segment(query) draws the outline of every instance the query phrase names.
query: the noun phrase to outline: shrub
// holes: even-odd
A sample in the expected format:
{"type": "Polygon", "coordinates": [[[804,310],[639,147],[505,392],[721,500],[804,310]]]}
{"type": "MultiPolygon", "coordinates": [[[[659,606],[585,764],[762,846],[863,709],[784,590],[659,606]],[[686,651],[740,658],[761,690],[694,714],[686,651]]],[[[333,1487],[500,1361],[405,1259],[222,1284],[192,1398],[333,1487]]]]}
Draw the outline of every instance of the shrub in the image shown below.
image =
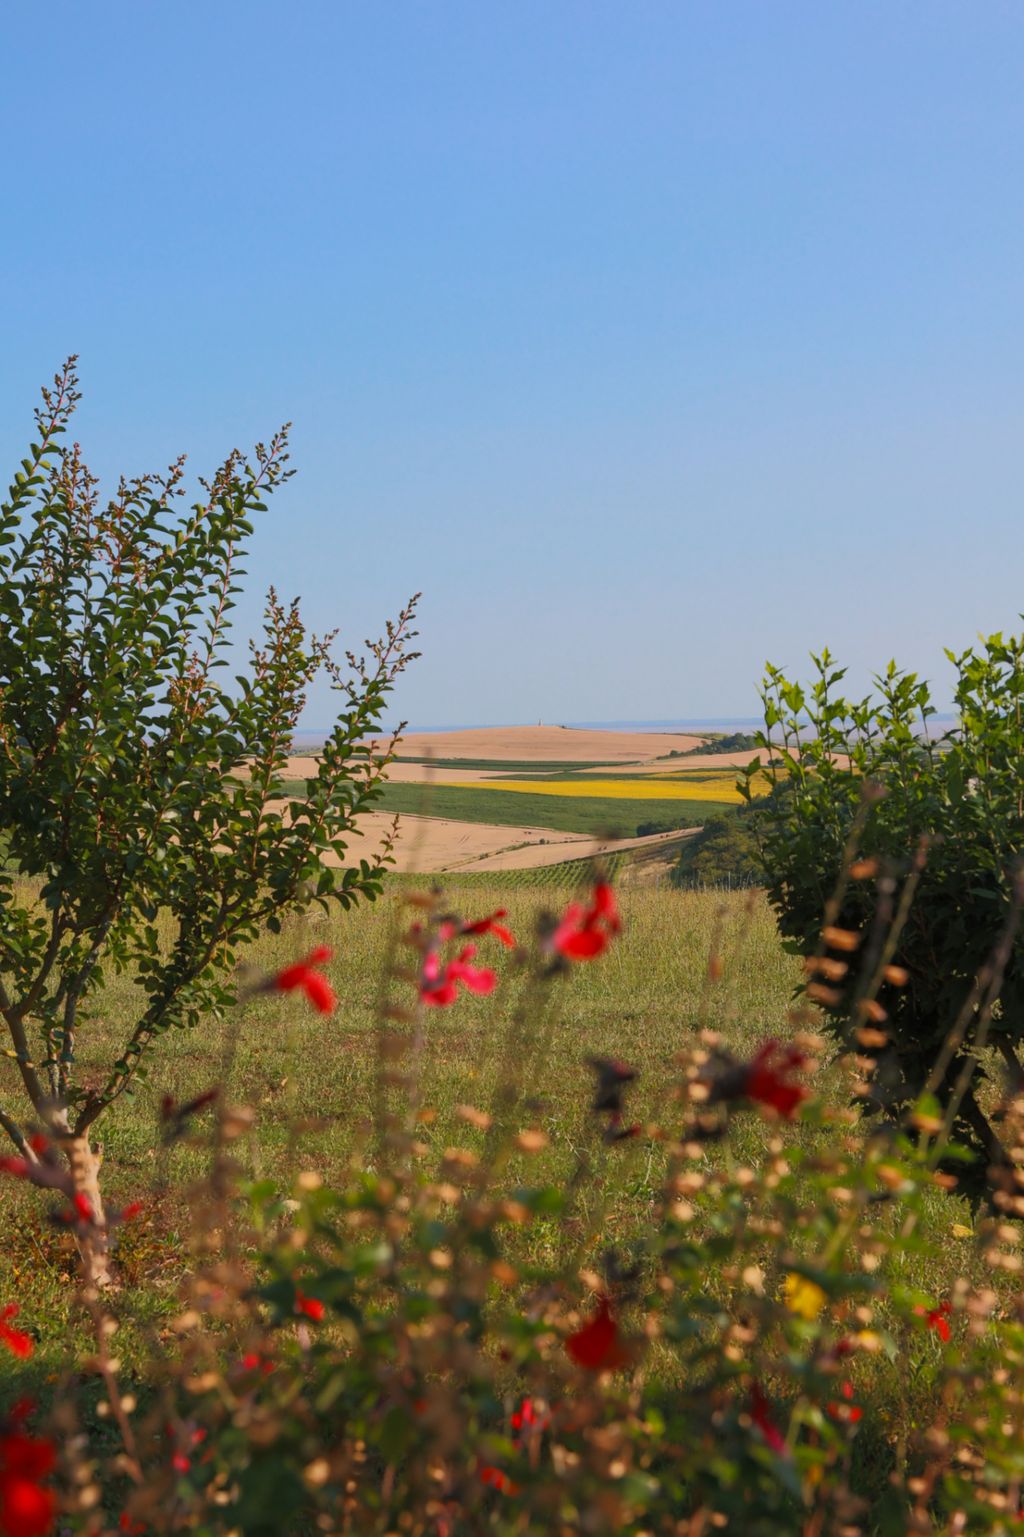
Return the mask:
{"type": "MultiPolygon", "coordinates": [[[[713,737],[682,755],[689,756],[711,755],[721,753],[734,753],[752,751],[760,745],[760,738],[758,733],[737,732],[713,737]]],[[[669,756],[676,756],[675,752],[669,756]]]]}
{"type": "MultiPolygon", "coordinates": [[[[790,948],[806,957],[810,992],[825,1010],[830,1030],[845,1045],[860,1043],[876,1061],[873,1096],[877,1106],[893,1113],[928,1085],[946,1106],[962,1073],[969,1077],[958,1111],[957,1134],[987,1162],[1005,1163],[1006,1152],[977,1096],[978,1053],[986,1038],[998,1051],[1016,1084],[1022,1080],[1018,1049],[1024,1029],[1024,997],[1015,882],[1024,841],[1021,704],[1024,693],[1024,640],[993,635],[979,648],[955,657],[957,726],[938,736],[927,731],[934,709],[928,684],[890,663],[871,698],[850,701],[838,689],[844,675],[827,652],[814,660],[816,676],[806,688],[770,666],[764,686],[765,730],[761,742],[782,737],[785,747],[766,771],[775,790],[755,815],[767,890],[790,948]],[[878,976],[881,999],[869,1009],[846,950],[835,946],[861,945],[867,971],[878,976]],[[993,970],[987,967],[994,931],[1005,935],[993,970]]],[[[750,765],[746,783],[754,785],[756,765],[750,765]]]]}
{"type": "MultiPolygon", "coordinates": [[[[76,1195],[102,1216],[92,1136],[102,1113],[146,1075],[145,1057],[167,1029],[196,1025],[232,1004],[237,947],[290,910],[376,894],[383,863],[362,861],[336,875],[321,865],[324,851],[342,855],[356,816],[375,802],[389,750],[356,752],[379,727],[384,701],[402,666],[412,604],[348,674],[331,659],[330,637],[307,636],[296,605],[268,596],[264,639],[231,694],[219,682],[251,520],[288,476],[286,430],[247,460],[232,452],[188,512],[178,512],[184,466],[125,482],[105,504],[77,448],[60,443],[78,398],[72,359],[37,413],[38,433],[0,511],[0,843],[7,853],[0,879],[0,1005],[28,1114],[66,1153],[76,1195]],[[139,990],[138,1016],[117,1059],[85,1085],[75,1078],[79,1040],[109,969],[134,970],[139,990]],[[281,800],[291,737],[312,680],[325,669],[344,702],[301,802],[281,800]],[[176,936],[169,952],[160,948],[156,919],[163,909],[173,921],[176,936]]],[[[0,1110],[0,1124],[29,1163],[38,1155],[18,1124],[28,1117],[9,1100],[0,1110]]],[[[86,1231],[97,1282],[107,1279],[102,1223],[86,1231]]]]}
{"type": "Polygon", "coordinates": [[[683,844],[671,877],[673,884],[679,887],[706,886],[744,887],[760,883],[762,878],[761,862],[748,808],[742,807],[709,818],[698,832],[683,844]]]}

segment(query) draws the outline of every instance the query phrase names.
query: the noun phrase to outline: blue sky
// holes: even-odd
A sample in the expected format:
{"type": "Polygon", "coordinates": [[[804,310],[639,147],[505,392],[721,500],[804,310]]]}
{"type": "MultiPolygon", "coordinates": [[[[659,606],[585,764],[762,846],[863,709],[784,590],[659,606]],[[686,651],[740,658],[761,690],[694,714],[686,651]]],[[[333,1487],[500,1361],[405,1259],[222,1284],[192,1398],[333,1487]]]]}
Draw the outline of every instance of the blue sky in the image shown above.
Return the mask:
{"type": "MultiPolygon", "coordinates": [[[[3,348],[0,448],[12,470],[27,438],[35,389],[70,351],[80,352],[85,394],[78,431],[94,468],[109,476],[164,464],[184,448],[196,473],[292,418],[295,477],[257,530],[239,626],[253,628],[267,582],[303,598],[307,619],[357,642],[420,588],[422,658],[403,683],[396,707],[417,723],[749,716],[765,657],[800,670],[808,651],[828,643],[859,685],[891,655],[947,685],[941,649],[1014,624],[1021,608],[1022,320],[1024,316],[1024,10],[1008,1],[871,0],[451,3],[135,4],[55,0],[46,10],[11,0],[0,18],[3,348]]],[[[305,724],[324,724],[331,697],[313,698],[305,724]]]]}

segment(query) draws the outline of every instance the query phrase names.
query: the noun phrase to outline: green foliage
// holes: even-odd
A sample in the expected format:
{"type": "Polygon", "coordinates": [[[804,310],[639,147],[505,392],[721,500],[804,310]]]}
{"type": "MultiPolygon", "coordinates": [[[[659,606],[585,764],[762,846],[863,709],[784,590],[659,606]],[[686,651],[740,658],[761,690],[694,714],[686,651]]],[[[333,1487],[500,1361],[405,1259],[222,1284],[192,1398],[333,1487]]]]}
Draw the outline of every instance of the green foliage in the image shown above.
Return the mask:
{"type": "MultiPolygon", "coordinates": [[[[870,698],[849,700],[838,690],[844,675],[827,651],[814,660],[816,676],[806,688],[770,666],[764,686],[765,735],[785,744],[768,772],[775,789],[756,814],[767,891],[792,949],[810,959],[816,1001],[826,1008],[831,1030],[846,1044],[867,1024],[856,986],[836,972],[848,957],[826,954],[821,919],[857,934],[881,977],[888,1043],[879,1051],[873,1098],[887,1110],[905,1103],[929,1080],[944,1104],[961,1070],[970,1073],[979,1036],[989,1037],[1019,1080],[1018,1049],[1024,1029],[1024,951],[1017,936],[1018,876],[1024,839],[1022,698],[1024,694],[1024,640],[996,635],[951,660],[955,667],[958,726],[937,737],[926,730],[934,709],[928,684],[890,663],[870,698]],[[1004,944],[991,967],[993,935],[1003,931],[1004,944]],[[884,966],[893,960],[909,974],[885,973],[884,966]]],[[[1005,1156],[971,1086],[963,1098],[959,1134],[991,1161],[1005,1156]]],[[[754,787],[756,764],[746,774],[754,787]]]]}
{"type": "Polygon", "coordinates": [[[684,755],[690,757],[723,753],[732,753],[752,751],[760,745],[760,737],[758,733],[737,732],[712,737],[684,755]]]}
{"type": "MultiPolygon", "coordinates": [[[[286,430],[248,459],[232,452],[188,510],[181,511],[183,466],[121,483],[105,504],[77,449],[61,442],[78,398],[72,359],[36,414],[38,433],[0,511],[0,837],[7,859],[0,876],[0,1006],[33,1116],[53,1128],[80,1137],[113,1101],[144,1076],[146,1050],[169,1028],[195,1025],[232,1004],[237,948],[292,909],[375,896],[383,867],[363,861],[336,878],[320,865],[325,850],[342,855],[356,815],[377,801],[388,751],[368,759],[356,747],[377,730],[390,685],[403,664],[412,604],[365,658],[341,670],[330,657],[330,637],[307,636],[296,608],[269,594],[262,642],[252,648],[250,669],[225,688],[229,626],[253,520],[288,476],[286,430]],[[342,697],[341,710],[300,803],[268,809],[282,793],[287,752],[309,685],[324,670],[342,697]],[[106,976],[128,970],[135,978],[137,1008],[119,1049],[86,1086],[75,1079],[79,1037],[106,976]],[[175,934],[169,947],[160,941],[157,918],[169,913],[175,934]]],[[[0,1123],[24,1145],[7,1106],[0,1123]]]]}
{"type": "Polygon", "coordinates": [[[680,887],[699,886],[718,886],[741,887],[761,884],[763,877],[758,845],[751,823],[751,814],[748,807],[727,810],[708,820],[698,832],[684,842],[672,874],[673,884],[680,887]]]}

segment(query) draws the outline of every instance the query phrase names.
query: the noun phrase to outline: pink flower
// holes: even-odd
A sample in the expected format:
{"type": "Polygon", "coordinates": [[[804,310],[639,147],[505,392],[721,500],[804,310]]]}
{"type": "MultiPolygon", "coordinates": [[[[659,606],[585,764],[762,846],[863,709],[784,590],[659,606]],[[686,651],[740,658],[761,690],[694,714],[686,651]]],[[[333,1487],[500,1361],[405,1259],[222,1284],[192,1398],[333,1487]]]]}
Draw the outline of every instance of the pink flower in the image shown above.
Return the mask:
{"type": "Polygon", "coordinates": [[[328,1014],[333,1012],[337,1003],[336,995],[327,980],[315,967],[323,965],[331,959],[333,953],[330,948],[321,946],[316,948],[303,960],[277,973],[269,983],[270,989],[287,992],[300,990],[319,1013],[328,1014]]]}
{"type": "Polygon", "coordinates": [[[488,995],[497,984],[497,975],[491,968],[475,967],[469,964],[476,951],[475,945],[466,945],[455,959],[444,965],[435,951],[429,952],[423,964],[420,997],[424,1004],[437,1007],[445,1007],[455,1002],[458,995],[458,984],[478,995],[488,995]]]}
{"type": "Polygon", "coordinates": [[[601,954],[607,947],[612,937],[620,932],[621,925],[612,888],[605,881],[595,884],[591,905],[586,908],[575,902],[569,905],[550,939],[551,946],[558,954],[571,961],[590,960],[601,954]]]}
{"type": "Polygon", "coordinates": [[[10,1326],[10,1320],[18,1316],[20,1310],[17,1304],[11,1303],[0,1309],[0,1340],[17,1358],[28,1359],[33,1354],[34,1344],[29,1335],[10,1326]]]}

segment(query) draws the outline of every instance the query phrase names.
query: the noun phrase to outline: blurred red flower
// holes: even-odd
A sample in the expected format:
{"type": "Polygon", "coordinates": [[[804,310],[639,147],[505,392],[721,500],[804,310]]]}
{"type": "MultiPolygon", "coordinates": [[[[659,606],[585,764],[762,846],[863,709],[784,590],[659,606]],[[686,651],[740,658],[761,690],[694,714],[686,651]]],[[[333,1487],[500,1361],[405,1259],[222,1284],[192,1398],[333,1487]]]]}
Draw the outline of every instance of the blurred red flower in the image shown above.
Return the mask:
{"type": "Polygon", "coordinates": [[[807,1058],[804,1053],[794,1045],[782,1046],[778,1040],[770,1040],[760,1050],[747,1067],[743,1081],[742,1093],[748,1098],[775,1109],[782,1118],[790,1119],[801,1102],[808,1097],[808,1090],[799,1084],[788,1081],[788,1075],[805,1067],[807,1058]]]}
{"type": "Polygon", "coordinates": [[[4,1537],[45,1537],[52,1525],[56,1511],[56,1497],[52,1491],[43,1487],[42,1481],[52,1472],[55,1462],[55,1453],[51,1442],[29,1436],[18,1429],[0,1436],[0,1530],[4,1537]]]}
{"type": "Polygon", "coordinates": [[[550,1414],[542,1408],[530,1396],[526,1396],[522,1399],[519,1409],[513,1412],[511,1416],[511,1425],[514,1432],[528,1432],[533,1429],[541,1431],[547,1427],[550,1422],[550,1414]]]}
{"type": "Polygon", "coordinates": [[[840,1386],[840,1393],[846,1402],[842,1403],[832,1401],[826,1404],[826,1412],[834,1419],[841,1419],[848,1423],[853,1424],[857,1423],[863,1416],[863,1410],[849,1401],[853,1399],[854,1391],[852,1383],[844,1380],[840,1386]]]}
{"type": "Polygon", "coordinates": [[[751,1419],[769,1447],[781,1455],[785,1450],[785,1441],[772,1416],[770,1403],[757,1381],[752,1384],[750,1399],[750,1413],[751,1419]]]}
{"type": "Polygon", "coordinates": [[[330,948],[322,946],[314,949],[305,959],[282,970],[274,976],[270,985],[275,990],[286,992],[300,990],[319,1013],[328,1014],[333,1012],[337,1003],[337,998],[327,979],[314,968],[323,965],[332,958],[333,953],[330,948]]]}
{"type": "Polygon", "coordinates": [[[913,1309],[916,1315],[924,1317],[928,1328],[935,1331],[943,1343],[947,1343],[951,1337],[951,1330],[948,1319],[952,1312],[952,1305],[948,1300],[944,1300],[934,1308],[928,1310],[922,1306],[918,1306],[913,1309]]]}
{"type": "Polygon", "coordinates": [[[575,1364],[587,1370],[595,1371],[616,1370],[628,1364],[630,1357],[622,1342],[618,1325],[612,1314],[608,1297],[603,1295],[599,1298],[597,1311],[588,1323],[565,1340],[566,1351],[575,1364]]]}
{"type": "Polygon", "coordinates": [[[504,1472],[496,1467],[480,1462],[478,1466],[478,1475],[480,1482],[487,1486],[492,1487],[501,1493],[514,1496],[519,1492],[518,1487],[504,1472]]]}
{"type": "Polygon", "coordinates": [[[459,983],[469,991],[481,995],[489,994],[496,987],[497,975],[492,969],[469,964],[476,953],[476,947],[471,944],[464,947],[457,958],[444,965],[435,951],[431,951],[424,961],[420,993],[421,1002],[430,1006],[445,1007],[457,1001],[459,983]]]}
{"type": "Polygon", "coordinates": [[[20,1311],[19,1305],[11,1303],[0,1309],[0,1340],[17,1358],[28,1359],[33,1353],[34,1345],[30,1336],[19,1330],[12,1328],[9,1321],[17,1316],[20,1311]]]}
{"type": "Polygon", "coordinates": [[[507,909],[498,909],[492,914],[476,921],[463,924],[458,932],[464,935],[481,935],[491,934],[495,937],[507,948],[513,948],[516,942],[514,937],[508,928],[496,921],[507,916],[507,909]]]}
{"type": "Polygon", "coordinates": [[[550,940],[555,951],[570,961],[593,959],[606,949],[612,937],[620,932],[621,924],[612,887],[605,882],[595,884],[591,905],[585,909],[580,903],[570,903],[550,940]]]}
{"type": "Polygon", "coordinates": [[[296,1311],[316,1322],[322,1321],[325,1310],[325,1305],[321,1300],[307,1296],[297,1289],[296,1291],[295,1306],[296,1311]]]}

